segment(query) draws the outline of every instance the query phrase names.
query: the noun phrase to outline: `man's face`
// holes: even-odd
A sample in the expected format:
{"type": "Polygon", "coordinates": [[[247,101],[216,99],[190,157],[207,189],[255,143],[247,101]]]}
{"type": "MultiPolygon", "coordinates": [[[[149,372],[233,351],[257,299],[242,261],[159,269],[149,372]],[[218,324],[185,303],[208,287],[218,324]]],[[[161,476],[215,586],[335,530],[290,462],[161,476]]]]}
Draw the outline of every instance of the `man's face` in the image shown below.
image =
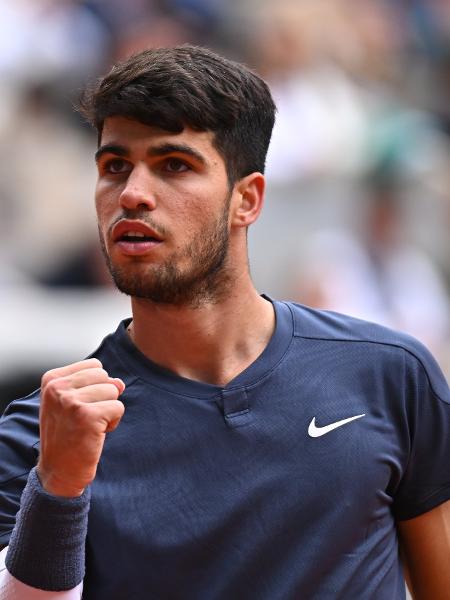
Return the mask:
{"type": "Polygon", "coordinates": [[[126,294],[164,304],[199,306],[206,302],[215,302],[225,295],[232,277],[227,266],[229,239],[229,208],[232,193],[229,188],[224,161],[212,145],[212,132],[197,132],[187,128],[181,134],[174,134],[122,117],[112,117],[105,120],[100,149],[97,151],[98,179],[96,190],[96,203],[101,243],[109,269],[118,288],[126,294]]]}

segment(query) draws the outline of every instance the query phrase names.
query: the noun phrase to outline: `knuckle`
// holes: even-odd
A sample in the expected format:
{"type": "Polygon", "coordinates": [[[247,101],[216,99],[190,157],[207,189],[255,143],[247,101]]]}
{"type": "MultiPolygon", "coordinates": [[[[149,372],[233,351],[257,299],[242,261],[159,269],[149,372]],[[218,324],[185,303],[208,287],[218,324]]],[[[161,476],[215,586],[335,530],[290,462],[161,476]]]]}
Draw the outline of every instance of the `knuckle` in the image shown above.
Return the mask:
{"type": "Polygon", "coordinates": [[[76,399],[75,392],[72,390],[58,389],[55,394],[54,399],[55,400],[54,404],[60,408],[63,411],[71,410],[76,404],[76,399]]]}
{"type": "Polygon", "coordinates": [[[74,391],[67,387],[67,383],[64,379],[60,378],[51,380],[46,386],[44,396],[47,400],[59,402],[60,404],[69,402],[73,399],[74,391]]]}
{"type": "Polygon", "coordinates": [[[66,404],[70,405],[74,403],[76,400],[76,394],[75,390],[69,389],[58,389],[56,392],[57,397],[60,402],[66,404]]]}
{"type": "Polygon", "coordinates": [[[61,390],[61,384],[59,379],[53,378],[48,381],[48,382],[45,387],[46,394],[51,397],[57,396],[61,390]]]}
{"type": "Polygon", "coordinates": [[[92,419],[89,408],[89,405],[82,403],[73,403],[70,408],[71,414],[71,419],[84,429],[86,425],[92,422],[92,419]]]}
{"type": "Polygon", "coordinates": [[[57,378],[57,371],[55,368],[44,373],[41,379],[41,387],[43,388],[47,387],[49,383],[57,378]]]}

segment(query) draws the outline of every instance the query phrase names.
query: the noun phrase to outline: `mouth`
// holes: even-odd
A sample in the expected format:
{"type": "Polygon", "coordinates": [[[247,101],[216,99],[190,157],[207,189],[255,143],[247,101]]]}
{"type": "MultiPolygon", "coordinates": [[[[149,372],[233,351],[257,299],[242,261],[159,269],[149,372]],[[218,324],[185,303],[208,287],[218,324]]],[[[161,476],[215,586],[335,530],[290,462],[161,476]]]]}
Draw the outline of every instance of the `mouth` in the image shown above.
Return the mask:
{"type": "Polygon", "coordinates": [[[160,242],[160,240],[155,237],[150,235],[146,235],[141,232],[134,231],[130,231],[124,233],[115,240],[117,242],[126,242],[139,243],[143,243],[151,241],[156,242],[160,242]]]}
{"type": "Polygon", "coordinates": [[[160,235],[144,222],[123,220],[113,227],[112,234],[112,238],[114,243],[120,250],[124,254],[131,256],[136,256],[146,254],[161,244],[163,240],[160,235]]]}

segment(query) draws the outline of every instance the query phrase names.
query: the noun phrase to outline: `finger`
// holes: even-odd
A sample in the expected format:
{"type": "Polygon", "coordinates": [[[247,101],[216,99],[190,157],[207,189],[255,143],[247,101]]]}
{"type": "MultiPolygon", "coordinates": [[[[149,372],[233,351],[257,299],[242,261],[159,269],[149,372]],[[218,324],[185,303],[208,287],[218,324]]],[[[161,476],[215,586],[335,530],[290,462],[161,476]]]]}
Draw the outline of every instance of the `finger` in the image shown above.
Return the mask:
{"type": "Polygon", "coordinates": [[[119,395],[122,394],[126,387],[124,382],[119,378],[110,377],[104,369],[85,369],[87,370],[80,371],[66,378],[69,386],[76,389],[91,385],[98,383],[110,383],[117,387],[119,395]]]}
{"type": "Polygon", "coordinates": [[[99,360],[95,358],[91,358],[58,368],[53,369],[48,371],[43,375],[42,380],[42,388],[50,381],[57,378],[65,377],[82,370],[87,369],[98,368],[102,368],[102,364],[99,360]]]}
{"type": "Polygon", "coordinates": [[[97,383],[111,383],[116,386],[120,395],[125,390],[125,383],[119,378],[110,377],[108,373],[102,368],[94,368],[90,369],[85,369],[63,378],[69,387],[77,389],[80,388],[97,383]]]}
{"type": "Polygon", "coordinates": [[[105,402],[90,404],[89,408],[90,417],[93,422],[103,422],[104,426],[104,432],[109,432],[116,428],[120,421],[124,413],[125,409],[124,404],[118,400],[110,400],[105,402]]]}
{"type": "Polygon", "coordinates": [[[83,403],[102,403],[106,401],[115,401],[119,395],[119,391],[117,387],[114,383],[98,383],[81,388],[75,391],[72,397],[83,403]]]}
{"type": "Polygon", "coordinates": [[[124,391],[126,387],[125,383],[119,378],[113,378],[114,384],[118,387],[119,393],[120,396],[124,391]]]}
{"type": "Polygon", "coordinates": [[[114,381],[103,368],[88,368],[74,373],[61,378],[69,387],[77,389],[97,383],[113,382],[114,381]]]}

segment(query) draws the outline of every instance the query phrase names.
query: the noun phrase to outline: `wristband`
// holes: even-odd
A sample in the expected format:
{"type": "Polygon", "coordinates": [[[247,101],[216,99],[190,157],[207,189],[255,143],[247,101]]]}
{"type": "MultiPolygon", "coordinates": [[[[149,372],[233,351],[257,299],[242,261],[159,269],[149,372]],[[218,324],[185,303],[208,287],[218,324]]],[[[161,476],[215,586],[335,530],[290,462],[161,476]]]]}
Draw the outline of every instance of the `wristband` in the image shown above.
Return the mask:
{"type": "Polygon", "coordinates": [[[85,542],[87,533],[88,515],[90,503],[90,491],[88,487],[81,496],[73,498],[54,496],[45,491],[40,483],[35,467],[30,472],[27,483],[22,494],[20,509],[16,517],[16,524],[11,536],[5,563],[9,572],[16,578],[29,586],[49,591],[64,591],[75,587],[83,580],[85,569],[85,542]]]}

